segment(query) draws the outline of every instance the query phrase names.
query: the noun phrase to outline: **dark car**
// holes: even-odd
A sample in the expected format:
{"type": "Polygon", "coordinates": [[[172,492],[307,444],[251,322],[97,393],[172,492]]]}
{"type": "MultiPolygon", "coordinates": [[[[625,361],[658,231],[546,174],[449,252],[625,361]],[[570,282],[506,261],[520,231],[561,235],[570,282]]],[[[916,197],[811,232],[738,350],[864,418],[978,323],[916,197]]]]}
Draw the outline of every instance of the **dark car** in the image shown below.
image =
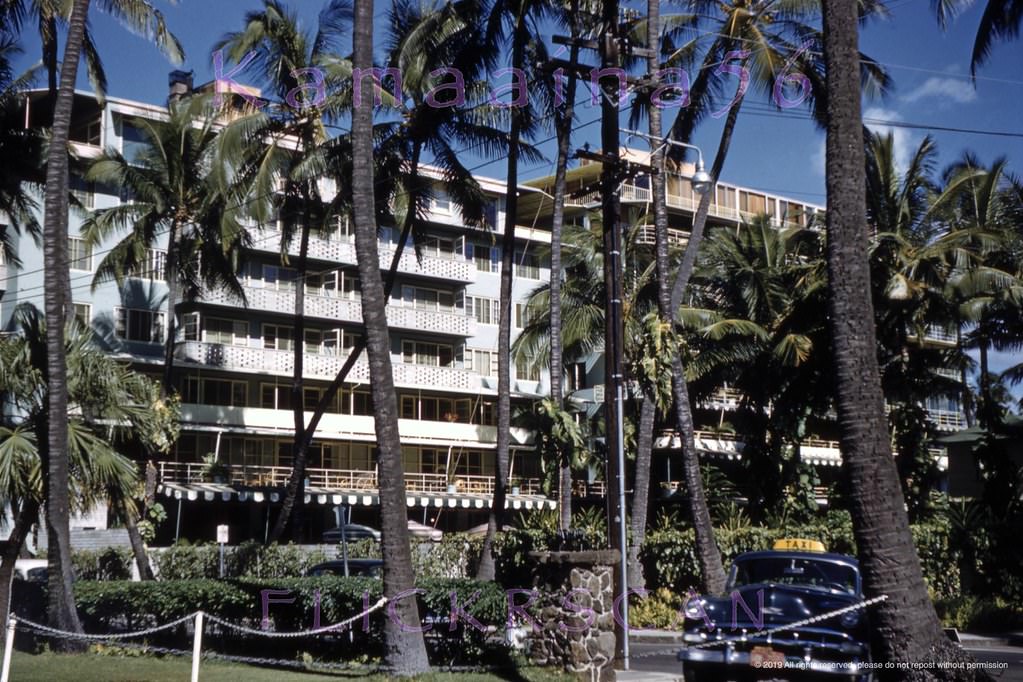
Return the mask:
{"type": "MultiPolygon", "coordinates": [[[[379,578],[382,574],[383,561],[378,559],[355,558],[348,560],[348,575],[353,576],[379,578]]],[[[345,576],[344,560],[335,560],[318,564],[307,569],[305,575],[310,577],[323,576],[345,576]]]]}
{"type": "Polygon", "coordinates": [[[763,676],[789,679],[808,678],[845,679],[860,682],[872,679],[870,672],[869,628],[865,609],[854,610],[811,624],[768,634],[755,634],[840,609],[864,601],[857,559],[846,555],[826,553],[820,543],[809,541],[781,541],[777,547],[812,547],[821,551],[783,549],[745,553],[737,557],[729,575],[726,598],[693,597],[686,604],[684,641],[686,645],[678,655],[687,682],[719,681],[763,676]]]}

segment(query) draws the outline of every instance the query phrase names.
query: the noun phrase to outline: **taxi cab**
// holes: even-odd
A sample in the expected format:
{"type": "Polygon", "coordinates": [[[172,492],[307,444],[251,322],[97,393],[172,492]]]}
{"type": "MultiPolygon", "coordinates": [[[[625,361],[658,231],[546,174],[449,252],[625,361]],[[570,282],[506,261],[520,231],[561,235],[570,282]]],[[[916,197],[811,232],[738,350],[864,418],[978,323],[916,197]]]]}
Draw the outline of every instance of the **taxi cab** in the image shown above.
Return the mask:
{"type": "Polygon", "coordinates": [[[772,550],[739,554],[730,570],[725,597],[692,597],[685,606],[684,647],[678,652],[686,682],[730,680],[764,677],[800,679],[870,680],[869,628],[866,611],[859,609],[789,629],[777,629],[864,601],[857,559],[847,555],[828,553],[820,541],[798,538],[778,540],[772,550]]]}

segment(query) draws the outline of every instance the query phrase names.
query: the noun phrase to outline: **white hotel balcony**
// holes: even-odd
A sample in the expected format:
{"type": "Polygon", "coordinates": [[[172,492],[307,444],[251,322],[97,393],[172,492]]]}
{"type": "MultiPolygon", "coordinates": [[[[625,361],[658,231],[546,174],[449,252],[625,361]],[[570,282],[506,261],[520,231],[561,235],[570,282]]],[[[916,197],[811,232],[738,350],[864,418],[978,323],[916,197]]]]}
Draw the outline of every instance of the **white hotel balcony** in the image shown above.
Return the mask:
{"type": "MultiPolygon", "coordinates": [[[[463,283],[473,283],[476,278],[475,264],[470,260],[459,257],[447,258],[423,254],[422,259],[417,259],[414,249],[410,243],[406,248],[399,262],[398,273],[412,275],[463,283]]],[[[346,237],[331,239],[310,237],[308,256],[314,259],[349,265],[357,265],[355,243],[346,237]]],[[[251,248],[258,251],[280,254],[280,233],[267,230],[255,234],[251,248]]],[[[380,243],[379,248],[380,268],[388,269],[396,249],[394,244],[380,243]]],[[[289,247],[288,254],[298,256],[299,240],[293,239],[289,247]]]]}
{"type": "MultiPolygon", "coordinates": [[[[256,374],[289,376],[293,375],[294,353],[289,350],[279,350],[193,341],[178,343],[175,354],[179,361],[212,368],[256,374]]],[[[473,371],[450,367],[410,364],[392,360],[394,382],[397,387],[460,391],[478,393],[482,390],[481,376],[473,371]]],[[[303,368],[305,377],[332,381],[347,358],[347,353],[336,355],[326,355],[305,353],[303,368]]],[[[370,379],[367,361],[362,357],[354,366],[348,376],[348,383],[368,383],[370,379]]]]}
{"type": "MultiPolygon", "coordinates": [[[[386,308],[388,327],[464,337],[474,336],[476,332],[476,319],[459,312],[448,312],[390,305],[386,308]]],[[[305,315],[309,317],[362,324],[361,300],[318,295],[307,293],[305,297],[305,315]]],[[[265,311],[294,315],[294,292],[245,285],[244,290],[248,310],[265,311]]],[[[238,309],[238,301],[222,292],[207,292],[202,299],[204,303],[238,309]]]]}

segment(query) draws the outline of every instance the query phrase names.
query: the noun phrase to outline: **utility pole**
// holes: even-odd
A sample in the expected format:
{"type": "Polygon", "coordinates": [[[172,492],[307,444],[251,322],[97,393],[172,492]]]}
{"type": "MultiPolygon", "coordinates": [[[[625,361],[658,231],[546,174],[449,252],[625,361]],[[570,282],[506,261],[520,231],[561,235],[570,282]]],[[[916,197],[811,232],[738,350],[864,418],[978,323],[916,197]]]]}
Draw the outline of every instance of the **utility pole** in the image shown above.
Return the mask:
{"type": "MultiPolygon", "coordinates": [[[[601,145],[604,158],[600,181],[601,186],[605,297],[605,420],[608,535],[612,549],[618,550],[621,559],[614,592],[617,598],[628,590],[626,551],[626,521],[623,420],[624,414],[624,335],[622,309],[623,260],[621,250],[619,179],[619,115],[618,102],[621,80],[617,0],[603,0],[603,22],[605,31],[600,45],[602,74],[598,84],[601,91],[601,145]]],[[[621,658],[623,670],[629,669],[628,597],[622,600],[623,618],[615,619],[616,639],[616,658],[621,658]]]]}
{"type": "MultiPolygon", "coordinates": [[[[602,215],[605,297],[605,424],[608,537],[611,547],[619,553],[620,565],[615,575],[614,596],[620,602],[622,619],[615,618],[616,656],[624,670],[629,670],[629,637],[626,522],[625,460],[624,451],[624,412],[625,380],[624,371],[623,267],[619,188],[624,181],[640,172],[654,174],[659,170],[647,164],[639,164],[621,159],[619,151],[619,101],[624,83],[643,84],[643,79],[627,78],[621,66],[623,52],[646,57],[653,51],[630,46],[624,37],[619,18],[618,0],[604,0],[602,15],[603,32],[598,40],[554,36],[554,42],[597,51],[600,56],[598,87],[601,97],[601,151],[594,153],[587,148],[577,151],[576,156],[603,164],[598,186],[602,197],[602,215]]],[[[577,63],[554,59],[549,68],[564,68],[592,80],[597,70],[577,63]]],[[[572,193],[579,196],[593,191],[594,187],[588,185],[572,193]]]]}

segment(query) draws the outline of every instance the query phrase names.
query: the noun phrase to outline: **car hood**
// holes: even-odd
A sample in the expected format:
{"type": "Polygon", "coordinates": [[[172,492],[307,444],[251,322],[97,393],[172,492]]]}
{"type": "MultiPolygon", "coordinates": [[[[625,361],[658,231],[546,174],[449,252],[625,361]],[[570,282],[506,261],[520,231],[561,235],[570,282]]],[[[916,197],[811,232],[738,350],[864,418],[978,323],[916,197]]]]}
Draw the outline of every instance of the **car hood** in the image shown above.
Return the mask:
{"type": "MultiPolygon", "coordinates": [[[[734,628],[758,629],[762,617],[764,627],[796,622],[848,606],[860,600],[854,595],[831,592],[798,586],[765,583],[740,587],[733,591],[735,605],[734,628]],[[761,611],[759,594],[763,591],[763,607],[761,611]],[[743,604],[750,610],[751,615],[743,608],[743,604]]],[[[704,610],[716,627],[733,628],[733,596],[704,599],[704,610]]],[[[838,626],[837,618],[821,621],[823,626],[838,626]]]]}

